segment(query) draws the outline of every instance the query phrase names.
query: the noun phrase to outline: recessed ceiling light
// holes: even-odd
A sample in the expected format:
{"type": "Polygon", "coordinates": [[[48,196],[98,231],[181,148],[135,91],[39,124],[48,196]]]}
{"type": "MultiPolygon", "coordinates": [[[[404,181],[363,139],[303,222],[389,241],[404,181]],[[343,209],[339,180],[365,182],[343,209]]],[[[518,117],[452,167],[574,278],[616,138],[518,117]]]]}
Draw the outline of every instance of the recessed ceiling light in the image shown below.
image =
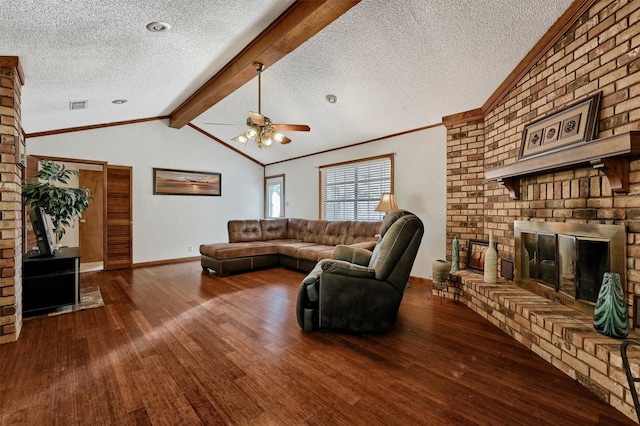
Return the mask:
{"type": "Polygon", "coordinates": [[[168,31],[171,27],[169,24],[161,22],[153,21],[155,22],[151,22],[146,25],[147,30],[151,31],[152,32],[163,32],[168,31]]]}
{"type": "Polygon", "coordinates": [[[127,102],[127,100],[125,99],[116,99],[111,102],[114,104],[123,104],[127,102]]]}
{"type": "Polygon", "coordinates": [[[334,104],[338,102],[338,97],[332,94],[328,94],[327,96],[326,94],[326,99],[329,103],[334,104]]]}

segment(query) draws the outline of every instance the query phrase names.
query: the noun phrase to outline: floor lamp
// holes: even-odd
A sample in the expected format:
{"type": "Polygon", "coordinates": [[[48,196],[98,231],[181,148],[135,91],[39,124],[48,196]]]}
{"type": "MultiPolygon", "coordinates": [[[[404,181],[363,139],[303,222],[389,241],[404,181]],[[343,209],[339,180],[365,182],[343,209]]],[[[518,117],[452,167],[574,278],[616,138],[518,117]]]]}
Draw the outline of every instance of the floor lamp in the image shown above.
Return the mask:
{"type": "Polygon", "coordinates": [[[385,212],[385,214],[390,211],[399,210],[395,197],[393,193],[382,193],[378,206],[374,210],[376,211],[385,212]]]}

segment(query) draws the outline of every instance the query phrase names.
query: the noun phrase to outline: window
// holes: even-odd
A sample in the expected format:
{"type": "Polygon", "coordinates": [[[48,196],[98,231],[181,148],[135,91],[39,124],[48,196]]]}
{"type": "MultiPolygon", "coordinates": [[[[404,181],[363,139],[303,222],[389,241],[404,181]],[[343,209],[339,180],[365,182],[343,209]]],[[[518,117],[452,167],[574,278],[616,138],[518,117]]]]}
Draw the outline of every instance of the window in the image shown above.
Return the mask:
{"type": "Polygon", "coordinates": [[[374,210],[378,204],[382,193],[393,192],[393,156],[389,154],[350,162],[328,165],[320,167],[320,218],[332,221],[343,220],[376,221],[382,220],[384,212],[378,212],[374,210]]]}
{"type": "Polygon", "coordinates": [[[265,218],[284,218],[284,208],[285,204],[284,197],[284,175],[279,175],[275,176],[270,176],[265,178],[265,218]]]}

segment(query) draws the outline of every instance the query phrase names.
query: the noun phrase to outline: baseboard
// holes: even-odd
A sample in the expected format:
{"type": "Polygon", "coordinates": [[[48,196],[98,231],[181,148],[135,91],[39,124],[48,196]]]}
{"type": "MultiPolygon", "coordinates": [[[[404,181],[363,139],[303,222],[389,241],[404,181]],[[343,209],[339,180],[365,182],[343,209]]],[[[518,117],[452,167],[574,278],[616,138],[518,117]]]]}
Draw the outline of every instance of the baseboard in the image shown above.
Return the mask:
{"type": "Polygon", "coordinates": [[[159,261],[142,262],[133,264],[133,268],[137,268],[163,265],[181,263],[190,262],[200,260],[200,256],[192,256],[194,257],[179,258],[173,259],[157,260],[159,261]]]}
{"type": "Polygon", "coordinates": [[[414,284],[420,283],[424,284],[428,284],[432,281],[430,279],[421,277],[411,276],[410,276],[408,282],[414,284]]]}

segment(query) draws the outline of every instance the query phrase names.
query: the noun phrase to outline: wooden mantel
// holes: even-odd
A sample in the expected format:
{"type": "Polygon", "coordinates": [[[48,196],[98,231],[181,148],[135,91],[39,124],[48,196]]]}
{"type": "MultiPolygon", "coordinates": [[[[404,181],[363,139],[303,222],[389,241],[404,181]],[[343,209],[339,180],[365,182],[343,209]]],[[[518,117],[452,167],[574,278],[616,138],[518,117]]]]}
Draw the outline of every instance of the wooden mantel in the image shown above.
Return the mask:
{"type": "Polygon", "coordinates": [[[557,171],[568,168],[589,165],[602,171],[609,180],[611,189],[615,193],[627,193],[629,189],[629,162],[631,157],[640,156],[640,131],[633,131],[594,140],[567,148],[562,150],[519,161],[515,163],[495,168],[485,171],[485,181],[497,181],[509,189],[511,199],[520,199],[520,178],[532,175],[557,171]]]}

